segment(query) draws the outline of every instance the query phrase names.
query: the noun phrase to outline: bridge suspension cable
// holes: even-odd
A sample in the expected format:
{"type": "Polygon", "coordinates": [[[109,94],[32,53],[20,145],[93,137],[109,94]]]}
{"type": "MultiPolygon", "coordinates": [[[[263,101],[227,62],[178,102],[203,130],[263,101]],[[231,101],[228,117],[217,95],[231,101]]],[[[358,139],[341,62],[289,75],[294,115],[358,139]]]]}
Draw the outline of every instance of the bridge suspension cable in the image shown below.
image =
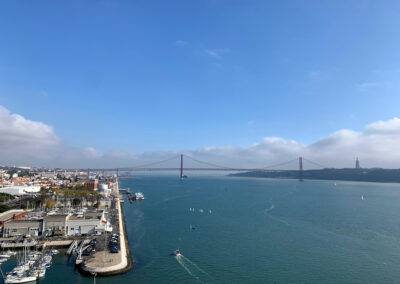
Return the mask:
{"type": "Polygon", "coordinates": [[[178,158],[181,155],[177,155],[175,156],[174,156],[170,158],[163,160],[159,161],[146,164],[144,164],[137,166],[132,167],[132,169],[136,169],[141,168],[153,166],[159,164],[173,160],[178,158]]]}
{"type": "Polygon", "coordinates": [[[286,165],[299,160],[297,159],[299,158],[294,158],[296,159],[293,159],[289,161],[281,163],[268,166],[261,168],[259,169],[267,169],[274,168],[286,165]]]}
{"type": "Polygon", "coordinates": [[[325,168],[329,168],[325,166],[320,164],[307,159],[303,157],[303,161],[304,160],[314,165],[323,169],[325,168]]]}
{"type": "Polygon", "coordinates": [[[228,167],[222,166],[207,162],[202,161],[194,158],[187,155],[183,154],[183,156],[192,160],[199,163],[214,167],[216,168],[229,169],[235,170],[235,168],[228,167]]]}

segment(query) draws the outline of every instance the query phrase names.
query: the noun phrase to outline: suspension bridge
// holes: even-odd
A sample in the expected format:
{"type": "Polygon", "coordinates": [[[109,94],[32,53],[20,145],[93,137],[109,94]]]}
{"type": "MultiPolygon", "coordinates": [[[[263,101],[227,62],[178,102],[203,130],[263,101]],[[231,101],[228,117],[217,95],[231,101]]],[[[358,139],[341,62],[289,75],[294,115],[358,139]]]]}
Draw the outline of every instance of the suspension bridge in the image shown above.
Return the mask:
{"type": "Polygon", "coordinates": [[[119,173],[123,172],[144,171],[176,171],[180,173],[180,177],[181,179],[185,178],[184,172],[189,171],[218,171],[241,172],[264,171],[272,172],[273,171],[284,171],[286,170],[281,168],[294,163],[297,163],[297,167],[299,174],[299,180],[303,181],[303,163],[306,162],[319,168],[325,168],[327,167],[302,157],[298,157],[294,159],[284,162],[263,167],[245,168],[229,167],[223,166],[208,162],[199,160],[184,154],[180,154],[164,160],[132,167],[92,169],[86,169],[80,171],[88,171],[88,177],[90,172],[115,172],[120,177],[119,173]],[[202,167],[184,167],[184,161],[185,159],[196,163],[202,165],[202,167]],[[180,159],[180,163],[176,166],[162,167],[160,165],[180,159]]]}

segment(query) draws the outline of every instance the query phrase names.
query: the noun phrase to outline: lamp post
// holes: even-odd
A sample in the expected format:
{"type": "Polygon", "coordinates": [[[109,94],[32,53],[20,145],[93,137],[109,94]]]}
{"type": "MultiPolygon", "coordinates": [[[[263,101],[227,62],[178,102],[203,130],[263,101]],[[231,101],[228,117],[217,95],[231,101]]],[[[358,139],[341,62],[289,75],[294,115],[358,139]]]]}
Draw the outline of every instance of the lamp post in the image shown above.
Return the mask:
{"type": "Polygon", "coordinates": [[[92,274],[94,278],[94,284],[96,284],[96,279],[97,273],[96,272],[92,272],[92,274]]]}

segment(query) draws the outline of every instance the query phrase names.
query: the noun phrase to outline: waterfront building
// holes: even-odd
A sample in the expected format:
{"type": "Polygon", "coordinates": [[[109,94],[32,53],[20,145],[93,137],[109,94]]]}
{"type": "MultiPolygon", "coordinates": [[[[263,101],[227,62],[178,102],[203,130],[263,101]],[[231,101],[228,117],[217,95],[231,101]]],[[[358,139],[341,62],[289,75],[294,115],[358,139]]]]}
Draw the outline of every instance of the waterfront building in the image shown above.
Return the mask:
{"type": "Polygon", "coordinates": [[[5,223],[4,226],[3,233],[3,237],[36,237],[40,235],[41,235],[43,227],[43,221],[42,219],[38,220],[28,220],[23,219],[19,220],[13,220],[5,223]]]}
{"type": "Polygon", "coordinates": [[[44,226],[46,233],[46,235],[51,236],[56,236],[54,235],[63,236],[66,234],[66,224],[69,214],[58,214],[56,215],[47,215],[44,219],[44,226]]]}
{"type": "Polygon", "coordinates": [[[25,211],[22,209],[15,209],[13,210],[9,210],[0,214],[0,227],[1,235],[3,235],[4,225],[5,223],[10,221],[13,220],[18,220],[22,219],[25,215],[25,211]]]}
{"type": "Polygon", "coordinates": [[[66,223],[66,235],[70,236],[77,235],[96,234],[100,234],[104,232],[108,223],[105,218],[104,210],[97,210],[89,212],[81,213],[77,213],[68,217],[66,223]]]}

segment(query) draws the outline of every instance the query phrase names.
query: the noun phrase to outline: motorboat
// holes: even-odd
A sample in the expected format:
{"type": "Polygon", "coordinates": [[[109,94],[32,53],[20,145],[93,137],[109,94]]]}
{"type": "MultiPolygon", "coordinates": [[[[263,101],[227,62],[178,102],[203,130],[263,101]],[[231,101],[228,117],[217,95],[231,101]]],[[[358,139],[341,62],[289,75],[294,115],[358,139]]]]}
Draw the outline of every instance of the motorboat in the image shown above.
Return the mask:
{"type": "Polygon", "coordinates": [[[175,251],[174,254],[176,257],[180,256],[181,254],[179,249],[175,251]]]}
{"type": "Polygon", "coordinates": [[[140,192],[136,192],[134,195],[134,200],[144,200],[145,199],[143,193],[140,192]]]}

